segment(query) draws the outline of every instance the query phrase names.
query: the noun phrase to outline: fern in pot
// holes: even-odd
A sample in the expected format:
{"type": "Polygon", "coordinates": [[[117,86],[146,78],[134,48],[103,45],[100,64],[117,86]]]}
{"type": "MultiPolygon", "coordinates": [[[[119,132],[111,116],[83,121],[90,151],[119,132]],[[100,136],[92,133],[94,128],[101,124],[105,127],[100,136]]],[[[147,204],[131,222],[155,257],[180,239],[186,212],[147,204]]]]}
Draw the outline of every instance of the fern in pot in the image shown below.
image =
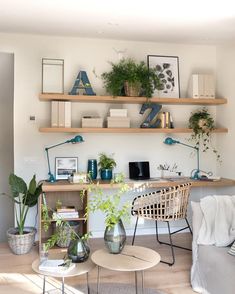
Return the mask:
{"type": "Polygon", "coordinates": [[[7,195],[6,193],[2,193],[2,195],[5,195],[11,198],[12,201],[14,202],[15,216],[17,227],[8,229],[7,233],[8,241],[9,246],[14,254],[25,254],[30,251],[35,240],[36,229],[33,227],[29,227],[25,226],[26,219],[30,208],[36,205],[39,197],[42,192],[42,184],[36,184],[36,176],[34,175],[30,182],[28,186],[22,178],[17,176],[14,174],[10,174],[9,179],[9,183],[11,191],[11,195],[7,195]]]}
{"type": "Polygon", "coordinates": [[[157,75],[155,69],[149,68],[147,66],[143,61],[137,62],[133,59],[130,58],[126,59],[121,59],[117,64],[110,62],[111,66],[111,70],[108,72],[104,72],[101,76],[104,82],[105,87],[107,92],[114,96],[145,96],[149,98],[151,97],[155,89],[159,89],[161,85],[160,80],[157,75]]]}
{"type": "Polygon", "coordinates": [[[100,153],[102,154],[99,154],[99,158],[98,165],[102,181],[103,180],[111,180],[113,176],[113,174],[112,172],[114,167],[116,167],[116,162],[111,154],[109,157],[108,155],[104,153],[100,153]]]}

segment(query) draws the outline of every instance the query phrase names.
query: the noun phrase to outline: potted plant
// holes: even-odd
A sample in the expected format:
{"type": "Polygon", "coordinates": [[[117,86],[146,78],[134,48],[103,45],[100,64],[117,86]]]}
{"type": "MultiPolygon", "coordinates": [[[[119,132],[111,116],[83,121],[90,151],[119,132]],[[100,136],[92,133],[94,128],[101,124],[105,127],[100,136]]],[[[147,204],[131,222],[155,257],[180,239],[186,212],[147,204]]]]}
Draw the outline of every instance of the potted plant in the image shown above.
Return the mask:
{"type": "Polygon", "coordinates": [[[60,247],[67,247],[67,255],[68,259],[72,260],[72,262],[79,263],[86,261],[88,259],[90,251],[87,241],[90,235],[90,233],[79,236],[78,231],[78,227],[77,223],[73,221],[73,222],[69,221],[64,218],[57,216],[55,212],[52,208],[48,207],[46,203],[45,198],[43,198],[43,202],[41,212],[42,210],[43,227],[45,232],[47,232],[52,221],[54,221],[56,229],[54,233],[47,240],[43,245],[44,251],[48,253],[49,249],[56,245],[60,247]]]}
{"type": "Polygon", "coordinates": [[[7,232],[8,242],[11,249],[15,254],[25,254],[30,251],[35,240],[36,229],[33,227],[26,227],[25,223],[29,209],[37,204],[38,198],[42,191],[42,184],[36,184],[36,176],[34,175],[30,182],[28,187],[22,178],[17,176],[14,174],[10,174],[9,179],[9,183],[12,195],[8,195],[4,193],[1,195],[5,195],[11,198],[14,203],[15,207],[15,216],[17,227],[15,228],[10,228],[7,232]]]}
{"type": "MultiPolygon", "coordinates": [[[[105,244],[110,253],[120,253],[124,247],[126,239],[126,233],[123,224],[122,220],[126,220],[130,218],[129,206],[129,202],[121,203],[121,196],[129,190],[128,184],[120,183],[118,190],[114,194],[108,195],[104,194],[103,190],[98,185],[90,184],[89,191],[93,193],[93,197],[88,203],[87,210],[87,214],[91,212],[100,211],[105,214],[105,227],[104,238],[105,244]]],[[[117,183],[117,181],[114,182],[117,183]]]]}
{"type": "Polygon", "coordinates": [[[211,134],[214,129],[215,129],[215,125],[214,120],[211,115],[206,108],[202,108],[192,113],[189,119],[189,126],[193,131],[193,135],[192,133],[191,138],[194,142],[195,140],[196,147],[202,147],[202,151],[205,152],[209,150],[211,148],[216,157],[219,162],[221,159],[219,154],[212,144],[211,139],[211,134]]]}
{"type": "Polygon", "coordinates": [[[112,69],[108,72],[104,72],[101,76],[104,82],[104,85],[108,93],[114,96],[145,96],[149,98],[151,97],[155,89],[159,89],[161,87],[161,83],[156,73],[156,70],[152,68],[148,68],[146,64],[142,61],[138,63],[134,60],[129,58],[130,59],[122,59],[116,64],[111,62],[112,69]]]}
{"type": "Polygon", "coordinates": [[[99,158],[98,165],[102,181],[103,180],[111,180],[113,175],[112,176],[112,171],[115,166],[116,168],[116,163],[112,156],[109,156],[104,153],[100,153],[102,154],[99,154],[99,158]]]}

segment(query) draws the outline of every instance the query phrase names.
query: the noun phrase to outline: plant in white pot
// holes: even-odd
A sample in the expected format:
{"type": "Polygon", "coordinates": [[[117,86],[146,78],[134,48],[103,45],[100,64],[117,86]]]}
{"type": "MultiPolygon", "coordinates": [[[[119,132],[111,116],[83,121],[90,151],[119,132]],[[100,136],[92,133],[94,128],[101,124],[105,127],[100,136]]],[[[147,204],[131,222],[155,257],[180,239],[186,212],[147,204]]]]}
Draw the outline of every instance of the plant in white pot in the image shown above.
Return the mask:
{"type": "Polygon", "coordinates": [[[11,191],[11,195],[7,195],[6,193],[2,193],[2,195],[5,195],[11,198],[14,203],[15,207],[15,219],[18,227],[8,229],[7,234],[8,239],[8,243],[13,253],[18,254],[25,254],[30,251],[35,240],[36,229],[33,227],[26,227],[25,224],[27,215],[29,211],[29,208],[34,206],[37,204],[39,196],[42,192],[42,184],[36,184],[36,176],[34,175],[30,182],[28,186],[22,178],[17,176],[14,174],[10,174],[9,179],[9,183],[11,191]]]}

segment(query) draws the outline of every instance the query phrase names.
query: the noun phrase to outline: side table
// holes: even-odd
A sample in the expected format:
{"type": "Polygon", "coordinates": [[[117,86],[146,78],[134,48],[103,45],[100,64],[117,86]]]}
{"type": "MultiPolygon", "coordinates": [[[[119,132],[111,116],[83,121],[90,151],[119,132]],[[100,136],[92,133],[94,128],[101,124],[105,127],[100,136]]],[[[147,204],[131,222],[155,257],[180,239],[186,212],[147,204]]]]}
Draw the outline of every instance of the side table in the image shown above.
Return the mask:
{"type": "Polygon", "coordinates": [[[76,264],[75,268],[71,269],[72,270],[66,273],[62,273],[54,272],[56,273],[45,271],[39,270],[40,259],[36,259],[32,264],[32,269],[37,273],[43,275],[43,294],[45,294],[45,290],[46,276],[51,277],[62,278],[62,294],[64,294],[64,279],[67,277],[71,277],[78,276],[84,274],[86,274],[87,280],[87,290],[88,294],[90,294],[89,282],[89,278],[88,275],[89,271],[95,267],[95,264],[89,259],[85,262],[76,264]]]}
{"type": "Polygon", "coordinates": [[[141,271],[142,283],[142,293],[144,293],[144,278],[143,271],[152,267],[159,263],[161,258],[159,254],[155,251],[151,249],[143,247],[137,246],[130,246],[126,245],[120,254],[113,254],[109,253],[107,249],[101,249],[96,251],[92,254],[91,259],[98,267],[97,292],[99,294],[100,267],[116,271],[122,271],[126,272],[133,271],[135,272],[135,285],[136,293],[138,293],[137,272],[141,271]]]}

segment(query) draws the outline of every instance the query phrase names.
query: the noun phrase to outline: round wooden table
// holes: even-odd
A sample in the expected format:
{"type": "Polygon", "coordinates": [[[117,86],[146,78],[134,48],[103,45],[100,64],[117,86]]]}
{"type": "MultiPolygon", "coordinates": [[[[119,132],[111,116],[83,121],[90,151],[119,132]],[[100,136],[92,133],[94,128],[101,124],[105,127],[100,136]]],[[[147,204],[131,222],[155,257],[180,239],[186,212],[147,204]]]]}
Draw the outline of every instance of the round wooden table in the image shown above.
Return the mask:
{"type": "Polygon", "coordinates": [[[90,293],[89,282],[88,275],[89,271],[95,267],[95,265],[89,258],[86,262],[80,263],[76,263],[76,264],[75,268],[71,269],[71,271],[64,273],[52,272],[39,270],[40,259],[36,259],[32,264],[32,268],[35,272],[44,276],[43,283],[43,294],[45,293],[45,288],[46,276],[51,277],[62,278],[62,293],[64,294],[64,279],[67,277],[71,277],[78,276],[84,274],[86,274],[87,278],[87,288],[88,294],[90,293]]]}
{"type": "Polygon", "coordinates": [[[97,289],[97,293],[99,293],[100,268],[105,268],[111,270],[118,271],[122,271],[126,272],[133,271],[135,272],[135,285],[136,293],[138,293],[137,272],[141,272],[142,282],[142,293],[144,293],[144,280],[143,271],[152,267],[159,263],[161,258],[159,254],[155,251],[151,249],[143,247],[137,246],[130,246],[126,245],[120,254],[113,254],[109,253],[107,249],[101,249],[96,251],[92,254],[91,259],[98,267],[97,289]]]}

